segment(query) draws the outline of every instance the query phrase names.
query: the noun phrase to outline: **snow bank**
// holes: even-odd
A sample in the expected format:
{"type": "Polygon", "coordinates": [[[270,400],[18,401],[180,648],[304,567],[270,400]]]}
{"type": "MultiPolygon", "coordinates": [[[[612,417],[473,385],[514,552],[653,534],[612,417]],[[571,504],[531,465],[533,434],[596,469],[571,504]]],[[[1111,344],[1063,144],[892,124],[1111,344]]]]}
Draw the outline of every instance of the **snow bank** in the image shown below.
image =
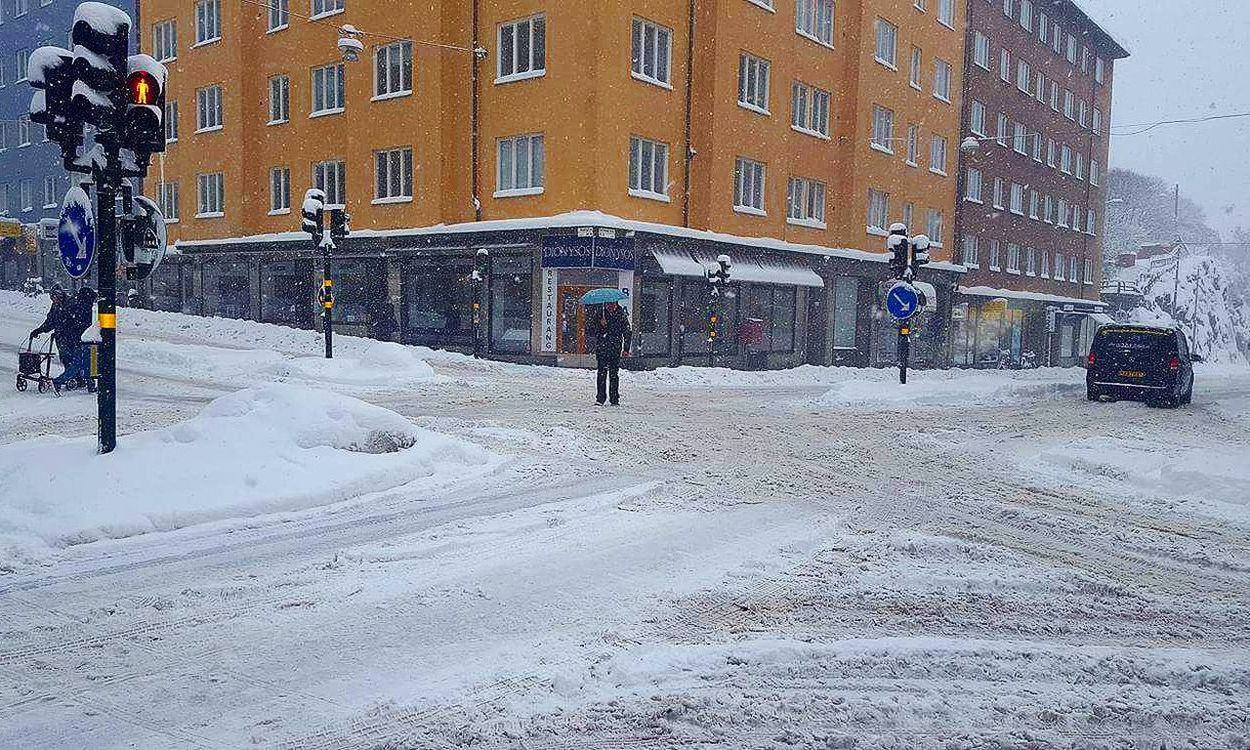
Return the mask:
{"type": "Polygon", "coordinates": [[[977,407],[1014,404],[1022,402],[1083,396],[1085,391],[1084,369],[1048,368],[1044,370],[1018,371],[954,371],[958,375],[951,376],[952,371],[924,371],[909,374],[906,386],[897,382],[897,371],[890,371],[893,379],[889,381],[853,380],[837,384],[815,402],[823,407],[877,407],[886,408],[931,407],[977,407]]]}
{"type": "Polygon", "coordinates": [[[419,428],[396,413],[347,396],[286,384],[240,391],[213,401],[196,417],[169,427],[122,437],[114,455],[98,456],[94,438],[44,437],[0,446],[0,565],[8,557],[22,557],[21,548],[54,547],[178,528],[201,522],[322,506],[421,480],[442,481],[483,470],[496,462],[494,455],[471,444],[419,428]]]}
{"type": "Polygon", "coordinates": [[[282,362],[273,369],[273,373],[290,378],[349,385],[400,385],[437,380],[433,369],[413,348],[390,342],[377,341],[372,343],[357,357],[338,357],[328,360],[323,357],[304,357],[282,362]]]}

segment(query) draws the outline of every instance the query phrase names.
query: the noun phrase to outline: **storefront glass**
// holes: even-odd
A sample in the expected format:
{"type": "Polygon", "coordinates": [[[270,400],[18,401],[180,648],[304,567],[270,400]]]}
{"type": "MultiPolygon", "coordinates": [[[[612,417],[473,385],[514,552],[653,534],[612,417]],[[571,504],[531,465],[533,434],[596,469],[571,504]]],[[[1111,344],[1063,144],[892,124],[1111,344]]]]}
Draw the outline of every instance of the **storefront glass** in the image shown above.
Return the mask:
{"type": "Polygon", "coordinates": [[[770,290],[772,294],[772,309],[771,324],[772,328],[771,341],[772,351],[788,352],[794,350],[796,311],[796,288],[792,286],[771,286],[770,290]]]}
{"type": "Polygon", "coordinates": [[[206,315],[229,318],[251,318],[249,283],[250,264],[245,262],[207,262],[202,268],[202,285],[206,315]]]}
{"type": "Polygon", "coordinates": [[[833,293],[834,299],[832,341],[834,350],[848,350],[856,348],[858,316],[858,303],[859,281],[852,277],[839,277],[834,280],[833,293]]]}
{"type": "Polygon", "coordinates": [[[190,263],[163,263],[153,272],[150,282],[150,295],[152,309],[173,312],[196,313],[192,283],[194,268],[190,263]]]}
{"type": "Polygon", "coordinates": [[[490,340],[492,353],[528,354],[531,349],[532,301],[532,261],[529,256],[493,257],[490,284],[490,340]]]}
{"type": "Polygon", "coordinates": [[[668,280],[645,280],[641,285],[641,292],[635,324],[638,339],[637,348],[641,355],[662,355],[667,356],[671,354],[670,319],[671,308],[672,282],[668,280]]]}
{"type": "Polygon", "coordinates": [[[378,259],[355,259],[334,262],[331,267],[335,298],[334,317],[335,324],[366,326],[371,322],[370,308],[380,300],[386,300],[386,286],[385,261],[378,259]]]}
{"type": "Polygon", "coordinates": [[[471,344],[473,335],[473,286],[472,279],[473,261],[469,258],[421,258],[411,262],[403,268],[402,287],[404,337],[406,341],[434,346],[471,344]]]}
{"type": "Polygon", "coordinates": [[[311,328],[316,301],[313,289],[313,273],[311,263],[306,261],[267,262],[261,265],[261,321],[303,328],[311,328]]]}

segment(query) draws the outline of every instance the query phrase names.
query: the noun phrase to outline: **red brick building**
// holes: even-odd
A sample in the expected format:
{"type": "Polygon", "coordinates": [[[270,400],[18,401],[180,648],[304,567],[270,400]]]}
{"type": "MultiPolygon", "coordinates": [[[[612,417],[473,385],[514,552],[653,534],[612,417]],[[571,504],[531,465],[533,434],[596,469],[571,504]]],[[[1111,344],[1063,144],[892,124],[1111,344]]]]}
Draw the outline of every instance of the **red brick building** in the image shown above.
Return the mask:
{"type": "Polygon", "coordinates": [[[960,158],[960,188],[955,227],[959,258],[970,270],[962,282],[952,325],[951,360],[957,366],[987,366],[1008,358],[1012,364],[1074,364],[1084,353],[1094,325],[1088,316],[1106,307],[1100,302],[1102,233],[1114,63],[1129,53],[1070,0],[969,0],[960,158]]]}

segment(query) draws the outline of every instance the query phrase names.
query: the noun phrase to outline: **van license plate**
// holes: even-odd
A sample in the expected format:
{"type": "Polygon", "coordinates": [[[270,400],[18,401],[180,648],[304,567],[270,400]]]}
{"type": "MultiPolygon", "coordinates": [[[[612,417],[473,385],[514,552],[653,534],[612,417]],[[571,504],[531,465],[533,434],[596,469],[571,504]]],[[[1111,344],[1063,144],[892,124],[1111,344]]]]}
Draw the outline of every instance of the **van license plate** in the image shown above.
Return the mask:
{"type": "Polygon", "coordinates": [[[1122,377],[1135,378],[1145,378],[1145,373],[1141,371],[1120,370],[1118,374],[1122,377]]]}

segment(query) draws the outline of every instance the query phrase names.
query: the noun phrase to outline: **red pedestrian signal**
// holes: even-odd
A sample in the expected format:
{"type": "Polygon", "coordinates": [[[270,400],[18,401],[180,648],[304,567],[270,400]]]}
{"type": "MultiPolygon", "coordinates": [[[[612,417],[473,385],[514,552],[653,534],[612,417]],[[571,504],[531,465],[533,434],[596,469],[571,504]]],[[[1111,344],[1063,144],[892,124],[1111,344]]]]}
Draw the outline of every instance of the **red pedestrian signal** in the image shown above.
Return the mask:
{"type": "Polygon", "coordinates": [[[150,72],[140,70],[131,73],[127,79],[128,103],[136,105],[155,105],[159,87],[155,78],[150,72]]]}

